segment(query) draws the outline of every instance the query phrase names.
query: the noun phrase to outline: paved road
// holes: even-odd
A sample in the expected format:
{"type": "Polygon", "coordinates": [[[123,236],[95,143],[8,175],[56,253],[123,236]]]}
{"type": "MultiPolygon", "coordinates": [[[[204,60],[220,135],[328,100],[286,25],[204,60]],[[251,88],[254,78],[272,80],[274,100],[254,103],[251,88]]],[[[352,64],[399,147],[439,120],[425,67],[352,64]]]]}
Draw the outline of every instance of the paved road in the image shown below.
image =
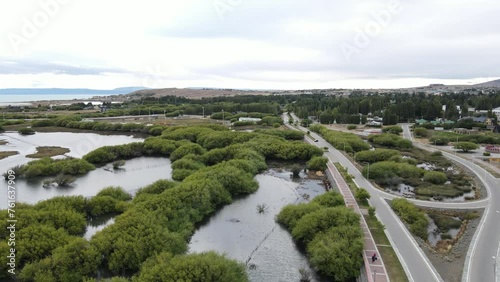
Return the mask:
{"type": "MultiPolygon", "coordinates": [[[[346,157],[327,142],[320,136],[311,132],[311,136],[319,141],[315,143],[320,147],[326,147],[330,150],[325,154],[330,160],[341,163],[347,169],[350,174],[354,176],[354,180],[358,186],[367,190],[371,195],[370,204],[375,207],[377,216],[386,228],[385,231],[391,241],[391,244],[396,252],[410,281],[421,282],[443,281],[439,275],[425,255],[404,225],[395,214],[384,199],[387,194],[373,187],[370,182],[365,179],[360,172],[346,157]]],[[[307,129],[299,126],[298,130],[307,131],[307,129]]],[[[287,124],[288,116],[284,115],[285,124],[287,124]]],[[[292,114],[292,117],[297,120],[299,119],[292,114]]],[[[294,129],[298,128],[290,127],[294,129]]]]}
{"type": "MultiPolygon", "coordinates": [[[[484,169],[472,162],[450,153],[440,150],[444,156],[467,167],[476,174],[485,186],[488,192],[488,197],[486,200],[486,206],[485,213],[471,243],[465,262],[462,282],[491,281],[500,281],[500,271],[495,270],[499,268],[500,238],[500,181],[494,177],[484,169]]],[[[403,136],[408,139],[413,140],[408,124],[403,124],[403,136]]],[[[439,150],[439,147],[430,146],[426,146],[415,142],[414,145],[427,150],[432,149],[439,150]]]]}
{"type": "MultiPolygon", "coordinates": [[[[499,263],[500,259],[500,181],[474,163],[443,151],[445,157],[469,167],[483,182],[488,192],[487,199],[462,203],[448,203],[410,200],[420,206],[458,209],[487,208],[469,248],[464,268],[463,282],[487,281],[500,281],[500,271],[496,271],[496,280],[495,276],[495,270],[500,269],[499,263]]],[[[377,210],[377,215],[386,227],[386,232],[391,239],[410,281],[443,281],[420,248],[396,215],[392,211],[384,199],[390,199],[398,197],[374,188],[361,174],[357,168],[343,155],[318,135],[311,132],[312,137],[318,140],[316,144],[320,147],[329,147],[327,155],[330,159],[338,160],[355,178],[356,183],[370,192],[371,196],[370,202],[377,210]]],[[[413,140],[409,127],[406,123],[403,127],[403,136],[408,139],[413,140]]],[[[428,150],[430,147],[415,143],[415,145],[428,150]]],[[[303,131],[307,131],[307,128],[299,127],[303,131]]],[[[299,120],[293,113],[292,115],[295,120],[299,120]]],[[[284,114],[285,119],[289,118],[284,114]]]]}

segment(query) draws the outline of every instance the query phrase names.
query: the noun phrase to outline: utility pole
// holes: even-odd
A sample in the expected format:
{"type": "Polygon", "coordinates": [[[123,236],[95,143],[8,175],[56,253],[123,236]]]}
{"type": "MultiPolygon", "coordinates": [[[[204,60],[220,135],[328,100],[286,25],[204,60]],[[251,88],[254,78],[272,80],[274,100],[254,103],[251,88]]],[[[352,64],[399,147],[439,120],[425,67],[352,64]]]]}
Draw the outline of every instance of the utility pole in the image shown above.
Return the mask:
{"type": "Polygon", "coordinates": [[[205,118],[205,111],[204,107],[202,107],[203,113],[203,118],[205,118]]]}
{"type": "Polygon", "coordinates": [[[223,120],[223,125],[225,125],[225,118],[224,111],[222,108],[223,120]]]}
{"type": "Polygon", "coordinates": [[[496,257],[494,256],[492,257],[493,261],[493,269],[494,277],[494,281],[496,281],[496,257]]]}

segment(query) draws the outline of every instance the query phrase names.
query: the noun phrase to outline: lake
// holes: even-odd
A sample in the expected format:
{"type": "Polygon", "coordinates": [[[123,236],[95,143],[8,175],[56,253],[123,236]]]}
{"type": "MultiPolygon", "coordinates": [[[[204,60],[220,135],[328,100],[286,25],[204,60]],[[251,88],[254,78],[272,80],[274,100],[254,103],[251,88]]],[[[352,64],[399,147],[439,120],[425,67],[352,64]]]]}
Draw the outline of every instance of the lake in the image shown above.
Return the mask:
{"type": "Polygon", "coordinates": [[[5,106],[17,104],[21,102],[39,101],[62,100],[82,100],[91,98],[95,96],[104,96],[117,95],[115,94],[38,94],[40,95],[32,94],[0,94],[0,106],[5,106]]]}
{"type": "MultiPolygon", "coordinates": [[[[50,179],[54,177],[41,178],[30,182],[18,178],[15,185],[17,192],[17,202],[33,203],[56,196],[71,195],[93,196],[104,187],[111,186],[121,186],[128,192],[134,194],[137,189],[150,184],[159,179],[171,179],[171,170],[170,160],[166,158],[141,157],[126,161],[124,168],[114,171],[112,169],[98,168],[78,178],[72,186],[63,188],[51,187],[46,188],[42,187],[42,179],[50,179]]],[[[87,153],[99,147],[110,145],[116,145],[144,141],[136,137],[116,135],[111,136],[88,133],[38,133],[28,136],[24,136],[11,132],[0,134],[0,140],[7,140],[8,144],[0,146],[0,150],[19,151],[19,155],[9,157],[0,161],[0,168],[2,173],[13,166],[25,164],[34,159],[26,158],[26,154],[34,153],[37,146],[59,146],[72,150],[66,155],[80,158],[87,153]]],[[[1,197],[0,209],[5,209],[7,205],[6,197],[1,197]]]]}

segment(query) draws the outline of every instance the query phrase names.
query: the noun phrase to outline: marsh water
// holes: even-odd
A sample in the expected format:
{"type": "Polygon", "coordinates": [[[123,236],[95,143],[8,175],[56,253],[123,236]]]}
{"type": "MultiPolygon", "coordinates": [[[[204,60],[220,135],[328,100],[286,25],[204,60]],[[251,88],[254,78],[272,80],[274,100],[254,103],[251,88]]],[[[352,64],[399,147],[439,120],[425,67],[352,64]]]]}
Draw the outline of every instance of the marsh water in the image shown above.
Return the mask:
{"type": "Polygon", "coordinates": [[[311,199],[325,191],[321,181],[308,179],[303,175],[299,181],[291,181],[290,172],[284,171],[270,170],[256,177],[260,187],[258,191],[250,195],[236,200],[231,204],[225,207],[200,226],[191,239],[190,246],[190,253],[196,253],[213,250],[246,264],[251,281],[300,281],[299,269],[304,269],[312,275],[312,282],[320,280],[311,268],[303,251],[297,248],[289,232],[275,221],[275,217],[285,205],[307,201],[306,199],[311,199]],[[264,213],[259,213],[256,206],[264,204],[267,208],[264,213]]]}
{"type": "MultiPolygon", "coordinates": [[[[77,178],[74,184],[64,188],[54,187],[45,188],[42,184],[43,178],[28,182],[22,179],[17,179],[15,184],[17,201],[22,202],[33,203],[56,196],[73,195],[94,196],[103,188],[109,186],[119,186],[133,195],[136,190],[159,179],[171,179],[171,173],[170,159],[165,158],[141,157],[130,160],[119,170],[114,170],[109,167],[101,167],[77,178]]],[[[111,136],[85,133],[39,133],[29,136],[22,136],[16,133],[5,133],[0,135],[0,140],[6,140],[8,144],[0,146],[1,151],[19,151],[20,154],[0,160],[0,168],[2,172],[16,165],[21,165],[33,160],[24,156],[35,152],[37,146],[59,146],[71,149],[67,156],[80,157],[101,146],[123,144],[144,141],[130,136],[115,135],[111,136]]],[[[6,209],[7,201],[1,200],[0,209],[6,209]]]]}
{"type": "MultiPolygon", "coordinates": [[[[225,207],[201,224],[193,236],[189,246],[192,253],[212,250],[222,253],[247,265],[251,281],[299,281],[301,276],[298,270],[302,269],[311,274],[311,282],[321,280],[310,267],[303,250],[298,249],[289,232],[274,221],[275,217],[286,204],[305,202],[326,191],[321,180],[310,179],[302,173],[300,179],[291,180],[291,171],[272,169],[256,176],[260,187],[257,192],[241,198],[235,199],[233,203],[225,207]],[[256,207],[261,204],[266,206],[265,213],[259,213],[256,207]]],[[[127,161],[122,169],[114,170],[110,167],[101,167],[77,178],[74,184],[67,188],[49,187],[45,188],[42,184],[43,178],[28,182],[22,179],[16,179],[17,202],[35,203],[56,196],[71,195],[95,196],[102,188],[109,186],[120,186],[133,195],[137,190],[157,180],[171,178],[171,162],[166,158],[141,157],[127,161]]],[[[0,133],[0,139],[9,142],[0,146],[0,151],[18,151],[20,154],[0,160],[0,170],[5,171],[13,166],[25,164],[34,159],[26,158],[26,154],[33,154],[38,146],[58,146],[71,149],[65,156],[80,157],[101,146],[125,144],[144,140],[130,136],[114,135],[110,136],[87,133],[39,133],[29,136],[22,136],[15,132],[0,133]]],[[[88,224],[84,238],[90,239],[94,234],[114,222],[114,216],[93,219],[88,224]]],[[[1,200],[0,209],[7,208],[7,201],[1,200]]]]}

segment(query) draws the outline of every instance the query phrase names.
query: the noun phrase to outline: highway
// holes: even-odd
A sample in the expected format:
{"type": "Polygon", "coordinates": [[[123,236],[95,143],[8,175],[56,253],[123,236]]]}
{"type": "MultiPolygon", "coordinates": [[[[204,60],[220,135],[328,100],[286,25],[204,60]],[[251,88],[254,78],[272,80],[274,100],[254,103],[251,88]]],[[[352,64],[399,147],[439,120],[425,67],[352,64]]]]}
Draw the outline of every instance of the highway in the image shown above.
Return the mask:
{"type": "MultiPolygon", "coordinates": [[[[451,203],[411,200],[416,205],[427,207],[462,209],[485,208],[485,213],[476,232],[468,252],[464,268],[463,282],[477,282],[500,281],[497,270],[497,280],[494,279],[495,262],[498,269],[498,264],[494,258],[498,259],[500,231],[500,199],[498,192],[499,182],[486,171],[473,163],[462,159],[443,151],[443,155],[468,167],[483,181],[488,192],[487,199],[462,203],[451,203]]],[[[311,136],[319,141],[314,143],[320,147],[327,147],[329,151],[324,154],[333,162],[338,162],[348,169],[349,173],[354,176],[354,180],[358,186],[367,190],[371,194],[370,204],[375,207],[377,216],[386,228],[385,230],[404,268],[409,280],[417,282],[424,281],[444,281],[430,262],[410,233],[389,206],[386,200],[399,197],[375,188],[347,158],[317,134],[310,132],[311,136]]],[[[283,118],[289,128],[306,132],[306,128],[300,126],[296,127],[288,125],[288,116],[284,113],[283,118]]],[[[412,139],[408,126],[403,134],[405,138],[412,139]]],[[[291,114],[296,121],[300,120],[295,115],[291,114]]]]}

